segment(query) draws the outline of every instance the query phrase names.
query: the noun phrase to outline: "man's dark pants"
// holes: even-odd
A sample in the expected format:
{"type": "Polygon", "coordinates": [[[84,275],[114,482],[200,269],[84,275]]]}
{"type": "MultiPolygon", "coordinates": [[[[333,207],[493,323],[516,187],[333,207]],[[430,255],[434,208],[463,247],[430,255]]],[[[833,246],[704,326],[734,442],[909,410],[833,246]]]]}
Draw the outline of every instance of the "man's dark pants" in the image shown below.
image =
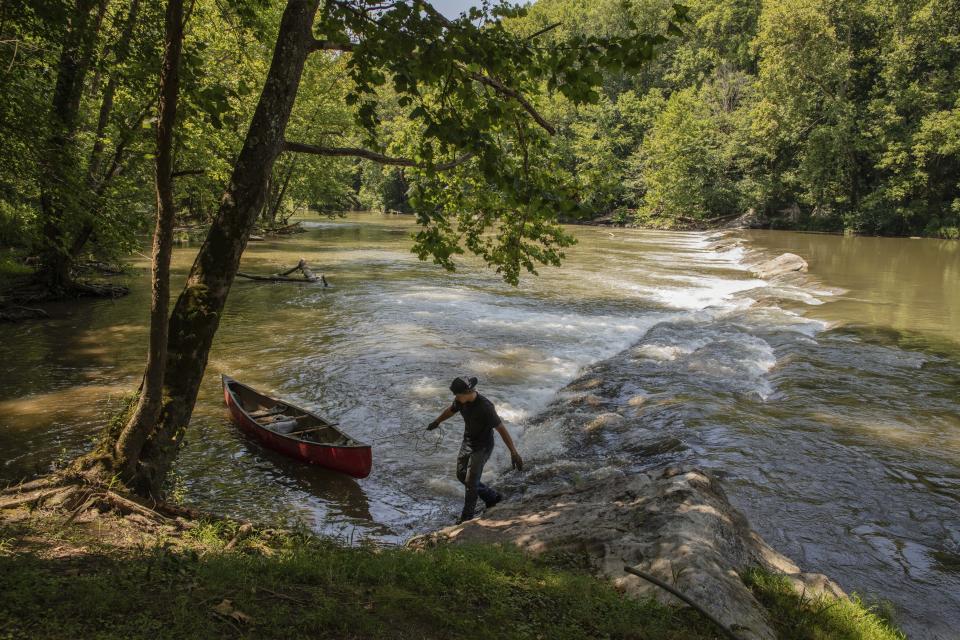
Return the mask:
{"type": "Polygon", "coordinates": [[[457,479],[465,485],[465,499],[461,519],[466,520],[474,516],[478,497],[483,500],[485,504],[490,504],[499,500],[499,494],[491,488],[480,482],[483,468],[492,453],[493,447],[472,448],[466,441],[461,447],[457,460],[457,479]]]}

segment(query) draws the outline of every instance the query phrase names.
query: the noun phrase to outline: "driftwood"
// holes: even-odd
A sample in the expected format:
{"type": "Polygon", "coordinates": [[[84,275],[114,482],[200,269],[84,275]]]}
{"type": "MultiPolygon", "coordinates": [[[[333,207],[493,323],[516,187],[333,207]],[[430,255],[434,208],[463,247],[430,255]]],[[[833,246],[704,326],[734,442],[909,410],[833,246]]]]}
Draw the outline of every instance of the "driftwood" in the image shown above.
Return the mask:
{"type": "MultiPolygon", "coordinates": [[[[256,227],[254,230],[256,234],[262,237],[274,235],[285,235],[306,232],[307,230],[299,222],[292,223],[274,227],[256,227]]],[[[254,238],[251,235],[251,240],[254,238]]]]}
{"type": "Polygon", "coordinates": [[[267,233],[274,234],[288,234],[305,232],[307,230],[298,221],[281,227],[267,230],[267,233]]]}
{"type": "Polygon", "coordinates": [[[287,282],[303,283],[304,282],[321,282],[324,287],[328,287],[329,283],[322,274],[318,276],[314,273],[302,258],[296,266],[283,272],[269,275],[260,275],[238,272],[236,276],[258,281],[287,282]],[[289,275],[299,270],[302,274],[303,278],[290,277],[289,275]]]}

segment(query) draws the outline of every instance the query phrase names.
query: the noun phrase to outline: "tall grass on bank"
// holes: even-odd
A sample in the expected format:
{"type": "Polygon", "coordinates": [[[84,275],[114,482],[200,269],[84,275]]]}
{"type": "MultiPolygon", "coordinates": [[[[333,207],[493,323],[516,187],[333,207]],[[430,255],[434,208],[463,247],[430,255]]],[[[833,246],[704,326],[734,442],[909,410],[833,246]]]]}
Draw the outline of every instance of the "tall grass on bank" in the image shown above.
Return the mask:
{"type": "Polygon", "coordinates": [[[785,576],[753,568],[745,574],[744,581],[752,590],[755,596],[768,611],[772,623],[780,640],[906,640],[906,636],[892,625],[887,614],[878,607],[871,607],[855,596],[849,599],[838,599],[828,596],[812,596],[798,593],[785,576]]]}

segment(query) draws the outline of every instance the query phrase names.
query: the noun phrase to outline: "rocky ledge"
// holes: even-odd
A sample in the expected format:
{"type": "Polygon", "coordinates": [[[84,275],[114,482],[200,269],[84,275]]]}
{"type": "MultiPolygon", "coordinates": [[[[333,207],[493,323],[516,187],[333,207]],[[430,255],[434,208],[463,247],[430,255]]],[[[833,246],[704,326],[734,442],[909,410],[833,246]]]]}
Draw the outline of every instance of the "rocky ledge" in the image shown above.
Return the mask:
{"type": "MultiPolygon", "coordinates": [[[[766,611],[740,577],[751,566],[787,575],[800,593],[846,598],[839,585],[820,574],[805,573],[788,558],[771,548],[751,527],[744,515],[730,503],[718,478],[688,462],[664,459],[663,453],[685,448],[674,437],[646,441],[638,413],[649,404],[664,404],[638,393],[630,381],[632,348],[594,366],[560,393],[559,399],[532,422],[568,431],[567,449],[576,459],[568,462],[581,471],[594,467],[597,473],[584,472],[575,479],[559,482],[547,473],[528,472],[510,494],[515,497],[488,510],[478,519],[414,538],[408,543],[416,548],[442,544],[514,544],[534,554],[570,556],[596,573],[608,577],[626,593],[640,597],[652,596],[669,602],[674,596],[623,570],[628,565],[670,584],[704,607],[743,640],[775,639],[766,611]],[[632,471],[616,470],[600,459],[605,455],[590,446],[591,439],[612,431],[636,433],[642,442],[627,452],[648,459],[654,466],[632,471]]],[[[789,254],[753,267],[767,277],[793,275],[806,269],[802,258],[789,254]]]]}
{"type": "Polygon", "coordinates": [[[606,576],[627,593],[640,597],[653,596],[669,602],[674,596],[624,571],[627,564],[667,582],[699,603],[743,639],[775,639],[765,611],[739,577],[742,572],[754,566],[790,575],[798,589],[844,597],[842,589],[823,575],[802,573],[792,561],[772,549],[751,529],[745,517],[730,504],[718,480],[700,469],[671,466],[654,471],[598,481],[496,506],[474,521],[414,538],[409,544],[416,547],[444,544],[484,543],[513,544],[535,554],[576,554],[595,573],[606,576]]]}

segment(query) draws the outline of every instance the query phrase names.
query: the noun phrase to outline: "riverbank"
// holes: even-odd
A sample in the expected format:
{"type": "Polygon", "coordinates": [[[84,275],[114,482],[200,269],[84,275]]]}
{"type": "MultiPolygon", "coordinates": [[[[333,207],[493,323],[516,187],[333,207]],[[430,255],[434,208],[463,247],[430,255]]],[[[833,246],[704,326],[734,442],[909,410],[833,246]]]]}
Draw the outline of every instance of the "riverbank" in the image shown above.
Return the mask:
{"type": "MultiPolygon", "coordinates": [[[[364,545],[346,547],[306,532],[242,527],[238,522],[175,519],[157,523],[143,516],[89,511],[68,522],[69,515],[56,509],[16,509],[0,511],[0,638],[69,638],[318,637],[341,638],[645,638],[651,640],[705,639],[718,637],[716,629],[692,610],[633,595],[590,574],[569,554],[534,556],[503,544],[441,545],[425,549],[364,545]]],[[[764,603],[780,638],[900,638],[875,616],[856,604],[838,606],[817,598],[796,596],[788,584],[771,574],[755,571],[745,577],[754,594],[764,603]]]]}
{"type": "Polygon", "coordinates": [[[878,235],[857,233],[841,228],[831,228],[816,224],[802,224],[797,222],[797,212],[789,209],[783,211],[781,216],[767,217],[750,210],[742,214],[727,215],[704,220],[688,218],[665,219],[661,221],[655,219],[639,220],[634,217],[616,212],[608,212],[589,219],[565,219],[564,224],[574,225],[623,228],[660,231],[682,231],[761,230],[790,231],[797,233],[810,233],[843,236],[887,238],[925,238],[939,240],[960,240],[960,232],[954,227],[947,228],[938,234],[920,236],[910,235],[878,235]]]}

